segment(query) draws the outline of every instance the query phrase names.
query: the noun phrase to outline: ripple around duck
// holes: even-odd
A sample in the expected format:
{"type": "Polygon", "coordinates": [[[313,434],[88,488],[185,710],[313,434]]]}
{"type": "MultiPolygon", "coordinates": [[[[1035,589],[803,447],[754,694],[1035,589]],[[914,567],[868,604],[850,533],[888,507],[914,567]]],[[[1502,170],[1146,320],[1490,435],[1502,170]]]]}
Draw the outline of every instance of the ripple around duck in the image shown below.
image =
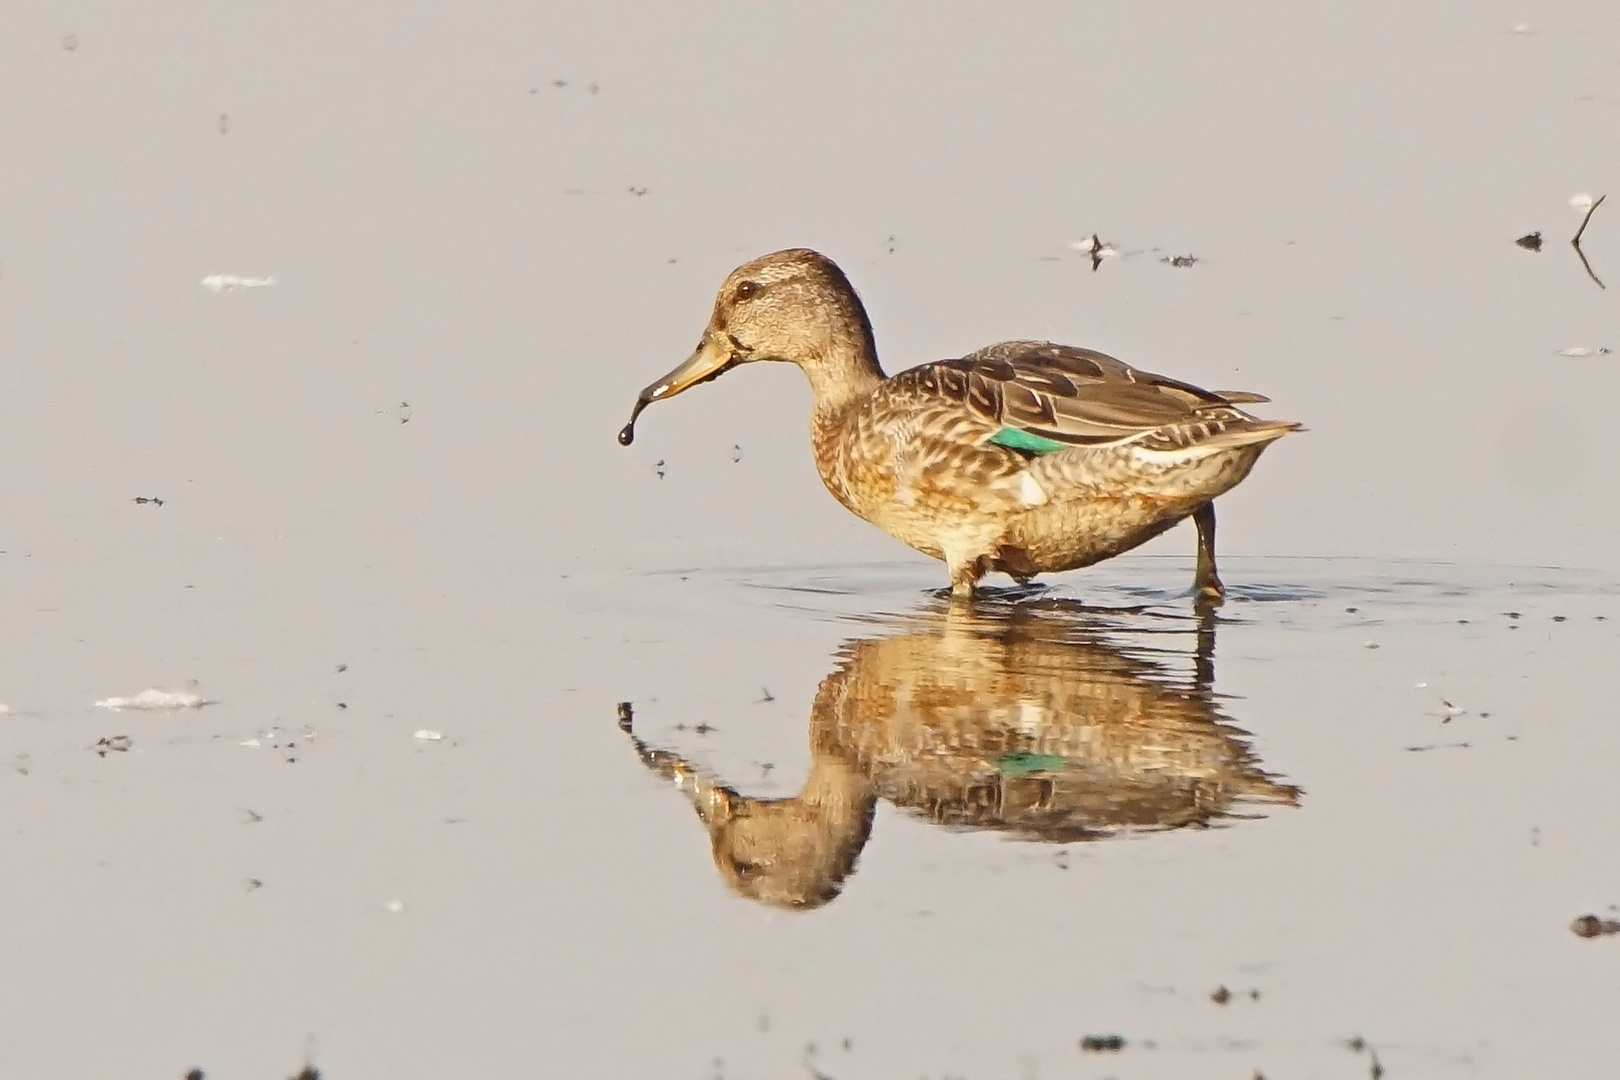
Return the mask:
{"type": "MultiPolygon", "coordinates": [[[[1472,604],[1488,596],[1575,600],[1620,595],[1620,583],[1600,572],[1581,569],[1381,559],[1247,556],[1222,560],[1229,597],[1220,614],[1227,619],[1242,618],[1245,605],[1271,605],[1375,602],[1414,611],[1431,608],[1438,612],[1472,604]]],[[[910,562],[792,565],[707,570],[703,574],[741,587],[740,596],[777,606],[832,618],[866,618],[874,609],[906,612],[941,596],[936,563],[910,562]]],[[[1079,610],[1127,612],[1190,607],[1191,561],[1180,557],[1130,556],[1109,562],[1107,574],[1094,570],[1056,577],[1025,586],[991,586],[980,591],[979,606],[1064,602],[1079,610]]]]}

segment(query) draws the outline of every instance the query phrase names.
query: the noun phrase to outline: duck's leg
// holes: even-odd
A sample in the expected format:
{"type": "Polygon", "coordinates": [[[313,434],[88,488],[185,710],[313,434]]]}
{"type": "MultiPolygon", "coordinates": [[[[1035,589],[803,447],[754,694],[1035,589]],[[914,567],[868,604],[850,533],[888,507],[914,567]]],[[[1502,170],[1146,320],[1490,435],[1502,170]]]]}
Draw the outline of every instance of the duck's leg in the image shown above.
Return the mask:
{"type": "Polygon", "coordinates": [[[982,559],[976,556],[970,557],[946,551],[946,559],[951,581],[952,600],[964,600],[973,598],[976,585],[985,572],[982,559]]]}
{"type": "Polygon", "coordinates": [[[1212,501],[1201,505],[1193,514],[1198,537],[1195,591],[1198,599],[1210,603],[1219,603],[1224,599],[1225,591],[1217,572],[1215,550],[1216,518],[1212,501]]]}

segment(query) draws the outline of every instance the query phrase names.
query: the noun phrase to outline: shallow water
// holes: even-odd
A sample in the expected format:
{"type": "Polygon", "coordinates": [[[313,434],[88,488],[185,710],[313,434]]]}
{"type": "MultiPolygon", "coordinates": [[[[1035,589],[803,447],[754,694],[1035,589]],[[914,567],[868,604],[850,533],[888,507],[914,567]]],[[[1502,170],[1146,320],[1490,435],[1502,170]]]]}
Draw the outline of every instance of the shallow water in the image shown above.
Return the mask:
{"type": "Polygon", "coordinates": [[[158,13],[24,3],[0,43],[0,379],[0,971],[0,1074],[287,1077],[308,1060],[329,1078],[467,1075],[970,1077],[1365,1076],[1518,1077],[1608,1074],[1620,937],[1577,938],[1570,920],[1620,906],[1613,678],[1620,656],[1620,430],[1610,421],[1620,349],[1620,204],[1596,210],[1577,258],[1570,196],[1620,184],[1620,9],[1597,3],[1217,11],[1030,5],[1014,20],[962,5],[749,7],[180,5],[158,13]],[[1073,341],[1198,384],[1268,393],[1264,414],[1303,421],[1220,506],[1222,571],[1233,596],[1212,622],[1192,610],[1190,527],[1124,558],[991,599],[966,620],[935,595],[945,571],[845,514],[819,486],[802,436],[808,399],[797,372],[757,366],[647,410],[630,449],[614,442],[638,389],[691,351],[722,276],[740,260],[795,243],[836,257],[865,297],[890,371],[1014,336],[1073,341]],[[207,703],[174,710],[97,708],[155,687],[207,703]],[[716,848],[697,811],[752,815],[716,848]],[[1070,245],[1095,231],[1122,253],[1097,267],[1070,245]]]}

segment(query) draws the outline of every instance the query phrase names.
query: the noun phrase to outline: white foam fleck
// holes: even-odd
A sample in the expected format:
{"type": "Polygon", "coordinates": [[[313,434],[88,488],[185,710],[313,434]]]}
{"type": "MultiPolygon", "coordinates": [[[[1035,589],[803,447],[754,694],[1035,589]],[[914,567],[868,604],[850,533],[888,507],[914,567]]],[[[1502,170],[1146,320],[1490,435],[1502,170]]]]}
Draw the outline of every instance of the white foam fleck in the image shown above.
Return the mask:
{"type": "Polygon", "coordinates": [[[269,287],[276,284],[276,279],[270,276],[258,277],[223,274],[214,274],[202,279],[201,284],[212,292],[219,293],[240,289],[269,287]]]}
{"type": "Polygon", "coordinates": [[[188,691],[169,691],[156,688],[151,688],[129,697],[111,697],[94,702],[94,706],[114,710],[170,710],[199,708],[208,703],[199,695],[188,691]]]}
{"type": "Polygon", "coordinates": [[[1570,198],[1569,203],[1572,209],[1579,213],[1584,213],[1590,209],[1594,204],[1594,199],[1589,193],[1577,193],[1570,198]]]}
{"type": "Polygon", "coordinates": [[[415,738],[419,740],[430,741],[436,741],[444,739],[442,733],[437,731],[423,729],[415,732],[415,738]]]}

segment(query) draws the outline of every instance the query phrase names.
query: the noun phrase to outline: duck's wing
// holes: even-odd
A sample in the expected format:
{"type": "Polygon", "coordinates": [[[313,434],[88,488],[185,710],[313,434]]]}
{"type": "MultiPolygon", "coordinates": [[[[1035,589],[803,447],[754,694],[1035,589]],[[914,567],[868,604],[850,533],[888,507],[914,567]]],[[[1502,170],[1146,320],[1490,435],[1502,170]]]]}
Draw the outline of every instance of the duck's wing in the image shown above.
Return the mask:
{"type": "Polygon", "coordinates": [[[1236,408],[1236,404],[1266,401],[1263,396],[1241,392],[1212,392],[1180,381],[1134,369],[1115,358],[1091,350],[1038,341],[1011,341],[992,345],[962,358],[935,362],[900,374],[896,379],[909,383],[914,390],[950,401],[988,430],[988,440],[1021,452],[1043,454],[1074,446],[1096,446],[1141,440],[1150,445],[1176,449],[1211,440],[1225,441],[1252,425],[1270,428],[1278,422],[1260,421],[1236,408]]]}

